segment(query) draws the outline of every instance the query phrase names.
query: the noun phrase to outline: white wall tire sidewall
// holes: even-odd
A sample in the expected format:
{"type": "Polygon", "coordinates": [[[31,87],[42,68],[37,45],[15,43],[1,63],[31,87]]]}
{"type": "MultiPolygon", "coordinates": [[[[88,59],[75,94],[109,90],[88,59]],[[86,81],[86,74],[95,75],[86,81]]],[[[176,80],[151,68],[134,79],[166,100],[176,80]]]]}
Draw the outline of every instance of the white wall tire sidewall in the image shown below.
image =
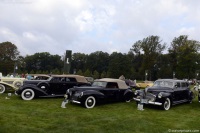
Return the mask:
{"type": "Polygon", "coordinates": [[[4,93],[6,89],[4,85],[0,84],[1,89],[0,90],[0,94],[3,94],[4,93]]]}
{"type": "Polygon", "coordinates": [[[96,103],[96,98],[95,100],[94,96],[90,96],[86,98],[85,103],[85,107],[89,109],[94,107],[96,103]],[[93,104],[91,106],[87,104],[89,100],[92,100],[93,102],[93,104]]]}
{"type": "Polygon", "coordinates": [[[166,98],[163,104],[166,104],[164,103],[168,102],[169,106],[168,104],[167,107],[164,106],[166,105],[163,105],[163,109],[165,110],[169,110],[171,106],[171,102],[169,98],[166,98]]]}
{"type": "Polygon", "coordinates": [[[35,92],[31,89],[26,89],[22,91],[21,96],[23,100],[32,100],[35,96],[35,92]],[[24,95],[28,92],[32,93],[31,94],[31,97],[28,98],[24,95]]]}

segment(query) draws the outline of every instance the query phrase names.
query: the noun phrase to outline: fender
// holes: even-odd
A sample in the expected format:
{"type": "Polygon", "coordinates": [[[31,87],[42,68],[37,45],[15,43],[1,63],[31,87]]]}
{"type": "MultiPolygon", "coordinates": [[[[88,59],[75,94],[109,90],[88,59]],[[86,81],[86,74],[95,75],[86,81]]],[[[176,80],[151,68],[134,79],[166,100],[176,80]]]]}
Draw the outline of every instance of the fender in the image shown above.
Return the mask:
{"type": "Polygon", "coordinates": [[[105,97],[106,96],[102,93],[98,91],[94,90],[85,90],[87,91],[82,91],[83,93],[83,97],[89,96],[93,95],[94,96],[98,99],[104,99],[105,97]]]}
{"type": "Polygon", "coordinates": [[[124,94],[123,95],[125,99],[133,99],[134,94],[132,90],[128,89],[124,92],[124,94]]]}
{"type": "Polygon", "coordinates": [[[159,92],[163,95],[161,96],[165,98],[167,97],[171,97],[171,93],[163,92],[159,92]]]}
{"type": "Polygon", "coordinates": [[[36,96],[45,96],[49,94],[47,93],[43,90],[37,87],[36,85],[32,84],[27,84],[23,86],[17,91],[17,95],[18,93],[19,95],[23,92],[22,91],[28,88],[34,90],[36,96]]]}
{"type": "Polygon", "coordinates": [[[1,81],[0,80],[0,84],[4,85],[6,87],[6,91],[8,86],[9,87],[15,90],[15,91],[19,89],[14,86],[5,82],[1,81]]]}
{"type": "Polygon", "coordinates": [[[36,85],[38,86],[42,84],[46,84],[49,88],[50,86],[48,82],[47,82],[40,82],[36,85]]]}

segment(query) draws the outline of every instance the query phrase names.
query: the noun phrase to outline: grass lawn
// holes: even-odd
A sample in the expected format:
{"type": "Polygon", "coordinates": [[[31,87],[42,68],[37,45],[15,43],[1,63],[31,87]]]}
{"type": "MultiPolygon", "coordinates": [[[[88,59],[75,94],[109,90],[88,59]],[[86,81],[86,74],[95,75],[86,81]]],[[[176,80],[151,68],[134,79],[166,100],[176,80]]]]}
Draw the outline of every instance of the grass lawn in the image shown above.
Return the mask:
{"type": "Polygon", "coordinates": [[[61,103],[64,98],[45,98],[35,99],[31,101],[24,101],[18,96],[13,95],[7,99],[8,95],[7,93],[0,95],[0,133],[67,133],[119,133],[141,133],[145,132],[150,133],[161,133],[163,132],[168,133],[173,130],[199,130],[200,133],[200,102],[199,104],[196,97],[192,104],[183,104],[174,106],[168,111],[164,111],[160,109],[156,106],[145,106],[143,111],[138,111],[134,101],[127,103],[119,103],[105,104],[96,106],[92,109],[86,109],[79,105],[75,104],[68,104],[66,109],[60,108],[61,103]]]}

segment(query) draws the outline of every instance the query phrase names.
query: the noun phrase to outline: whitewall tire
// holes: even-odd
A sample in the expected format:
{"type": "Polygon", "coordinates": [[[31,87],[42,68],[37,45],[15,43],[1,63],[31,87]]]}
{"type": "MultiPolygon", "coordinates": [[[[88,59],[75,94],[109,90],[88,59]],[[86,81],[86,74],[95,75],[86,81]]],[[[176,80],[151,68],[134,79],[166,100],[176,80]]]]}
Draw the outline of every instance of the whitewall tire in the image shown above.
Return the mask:
{"type": "Polygon", "coordinates": [[[162,106],[164,110],[169,110],[171,106],[171,102],[169,98],[166,98],[165,101],[164,101],[162,106]]]}
{"type": "Polygon", "coordinates": [[[85,103],[86,104],[84,104],[86,108],[93,108],[95,106],[96,102],[96,100],[94,96],[90,96],[86,98],[85,103]]]}
{"type": "Polygon", "coordinates": [[[26,89],[22,91],[21,96],[23,100],[32,100],[35,96],[35,92],[31,89],[26,89]]]}
{"type": "Polygon", "coordinates": [[[6,89],[4,85],[0,84],[0,94],[4,93],[6,89]]]}

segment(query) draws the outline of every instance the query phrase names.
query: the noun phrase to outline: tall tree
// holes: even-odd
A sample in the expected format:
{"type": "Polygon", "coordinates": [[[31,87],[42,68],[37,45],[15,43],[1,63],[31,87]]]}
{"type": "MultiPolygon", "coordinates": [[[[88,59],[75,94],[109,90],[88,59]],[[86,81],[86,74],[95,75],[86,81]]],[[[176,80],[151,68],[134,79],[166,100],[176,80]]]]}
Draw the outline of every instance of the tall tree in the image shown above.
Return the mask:
{"type": "Polygon", "coordinates": [[[198,68],[197,69],[198,56],[198,52],[200,48],[200,43],[197,41],[193,40],[189,40],[187,35],[182,35],[177,38],[175,37],[173,40],[169,49],[169,53],[171,57],[171,61],[173,66],[173,70],[175,71],[178,78],[194,78],[195,76],[195,72],[198,68]]]}
{"type": "Polygon", "coordinates": [[[148,37],[138,41],[133,45],[131,50],[135,53],[139,55],[142,53],[143,55],[143,60],[141,68],[141,70],[144,74],[146,70],[147,72],[148,70],[149,79],[152,80],[151,78],[153,77],[152,74],[155,64],[157,64],[157,59],[162,53],[166,46],[166,44],[165,43],[161,44],[162,40],[160,40],[159,36],[150,36],[148,37]]]}
{"type": "Polygon", "coordinates": [[[16,62],[18,55],[19,57],[19,52],[16,45],[10,42],[4,42],[0,43],[0,63],[1,61],[0,66],[0,71],[4,74],[12,73],[14,68],[15,60],[16,62]]]}

